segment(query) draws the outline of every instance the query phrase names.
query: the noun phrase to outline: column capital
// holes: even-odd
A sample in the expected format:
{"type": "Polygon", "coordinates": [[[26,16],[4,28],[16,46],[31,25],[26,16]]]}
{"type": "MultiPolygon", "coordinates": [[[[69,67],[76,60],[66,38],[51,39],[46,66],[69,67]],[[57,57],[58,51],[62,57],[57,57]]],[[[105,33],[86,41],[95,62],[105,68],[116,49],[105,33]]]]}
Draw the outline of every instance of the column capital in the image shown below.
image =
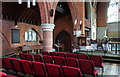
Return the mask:
{"type": "Polygon", "coordinates": [[[41,24],[43,31],[53,31],[53,30],[55,26],[54,24],[49,24],[45,23],[47,24],[41,24]]]}

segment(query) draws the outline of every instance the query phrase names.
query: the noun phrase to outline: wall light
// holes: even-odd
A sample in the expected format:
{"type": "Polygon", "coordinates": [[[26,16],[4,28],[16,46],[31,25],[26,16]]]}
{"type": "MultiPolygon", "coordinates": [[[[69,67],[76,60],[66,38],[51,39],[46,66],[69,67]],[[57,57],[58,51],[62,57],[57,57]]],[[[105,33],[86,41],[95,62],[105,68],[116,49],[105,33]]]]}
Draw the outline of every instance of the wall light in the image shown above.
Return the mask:
{"type": "Polygon", "coordinates": [[[77,22],[77,18],[74,23],[76,26],[77,22]]]}
{"type": "Polygon", "coordinates": [[[22,0],[18,0],[18,4],[22,4],[22,0]]]}

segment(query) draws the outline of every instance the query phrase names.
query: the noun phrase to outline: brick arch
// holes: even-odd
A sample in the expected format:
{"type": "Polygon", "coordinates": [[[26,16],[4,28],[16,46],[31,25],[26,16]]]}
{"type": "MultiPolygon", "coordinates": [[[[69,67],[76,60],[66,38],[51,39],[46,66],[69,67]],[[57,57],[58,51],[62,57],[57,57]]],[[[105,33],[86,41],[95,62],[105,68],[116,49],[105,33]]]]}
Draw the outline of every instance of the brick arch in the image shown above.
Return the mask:
{"type": "Polygon", "coordinates": [[[39,9],[40,9],[41,20],[41,24],[48,23],[48,13],[47,6],[47,2],[41,1],[42,0],[37,0],[39,9]]]}
{"type": "MultiPolygon", "coordinates": [[[[67,2],[67,3],[69,7],[72,18],[72,19],[73,24],[75,19],[76,19],[78,12],[77,11],[77,7],[76,7],[74,2],[67,2]]],[[[58,3],[59,2],[55,2],[54,6],[53,7],[55,10],[56,8],[56,7],[58,3]]],[[[55,13],[54,11],[53,21],[54,23],[55,13]]],[[[73,27],[74,27],[74,26],[73,25],[73,27]]]]}
{"type": "MultiPolygon", "coordinates": [[[[39,0],[38,1],[38,5],[40,10],[41,20],[41,24],[47,23],[54,24],[55,10],[57,5],[59,1],[58,2],[54,2],[50,3],[51,2],[44,2],[43,0],[43,2],[39,0]],[[53,9],[54,9],[53,17],[50,17],[50,10],[53,9]],[[51,8],[51,6],[52,6],[52,7],[51,8]]],[[[74,2],[67,2],[70,9],[71,14],[73,23],[74,23],[75,18],[76,19],[78,11],[77,13],[77,9],[74,2]]]]}

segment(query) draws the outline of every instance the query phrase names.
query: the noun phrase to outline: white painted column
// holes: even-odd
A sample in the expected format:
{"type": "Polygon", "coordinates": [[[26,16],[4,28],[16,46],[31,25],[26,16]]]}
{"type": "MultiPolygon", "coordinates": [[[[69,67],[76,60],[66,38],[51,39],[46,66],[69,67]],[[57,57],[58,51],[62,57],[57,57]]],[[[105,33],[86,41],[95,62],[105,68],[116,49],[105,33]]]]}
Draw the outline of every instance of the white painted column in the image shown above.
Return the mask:
{"type": "Polygon", "coordinates": [[[41,24],[43,32],[43,50],[46,51],[53,52],[53,30],[55,26],[54,24],[41,24]]]}

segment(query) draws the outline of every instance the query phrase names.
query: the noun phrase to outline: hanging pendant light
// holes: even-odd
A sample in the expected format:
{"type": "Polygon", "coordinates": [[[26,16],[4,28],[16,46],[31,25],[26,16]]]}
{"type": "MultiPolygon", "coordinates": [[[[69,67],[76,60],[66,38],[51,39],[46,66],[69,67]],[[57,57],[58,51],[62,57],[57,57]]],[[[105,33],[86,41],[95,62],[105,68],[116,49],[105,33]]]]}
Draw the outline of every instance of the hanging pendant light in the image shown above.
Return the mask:
{"type": "Polygon", "coordinates": [[[27,7],[30,8],[30,0],[28,0],[27,3],[27,7]]]}
{"type": "Polygon", "coordinates": [[[22,4],[22,0],[18,0],[18,4],[22,4]]]}
{"type": "Polygon", "coordinates": [[[36,0],[33,0],[32,5],[35,6],[36,4],[36,0]]]}

